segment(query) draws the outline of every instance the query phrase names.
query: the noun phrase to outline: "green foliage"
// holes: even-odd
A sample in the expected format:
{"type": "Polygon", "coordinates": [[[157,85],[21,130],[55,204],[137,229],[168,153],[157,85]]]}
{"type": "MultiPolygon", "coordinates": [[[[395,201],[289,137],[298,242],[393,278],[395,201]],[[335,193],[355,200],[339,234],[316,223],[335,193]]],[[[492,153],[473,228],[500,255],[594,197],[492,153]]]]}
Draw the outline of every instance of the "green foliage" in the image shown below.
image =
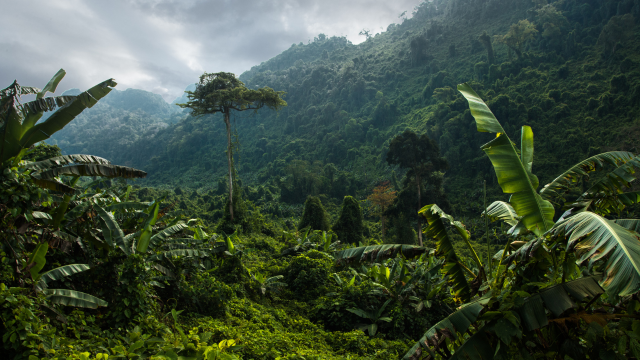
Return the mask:
{"type": "Polygon", "coordinates": [[[329,217],[321,203],[320,199],[314,196],[309,196],[305,202],[304,212],[300,221],[297,227],[300,231],[301,230],[308,227],[313,230],[328,231],[330,228],[329,217]]]}
{"type": "Polygon", "coordinates": [[[295,293],[296,297],[303,301],[307,301],[316,298],[327,291],[327,283],[329,279],[329,271],[332,266],[333,260],[326,254],[312,249],[311,251],[296,257],[292,260],[285,270],[285,276],[284,280],[288,284],[288,288],[295,293]]]}
{"type": "Polygon", "coordinates": [[[332,229],[337,235],[341,242],[357,244],[363,241],[363,220],[361,207],[357,200],[350,196],[346,196],[343,201],[339,216],[336,222],[333,226],[332,229]]]}

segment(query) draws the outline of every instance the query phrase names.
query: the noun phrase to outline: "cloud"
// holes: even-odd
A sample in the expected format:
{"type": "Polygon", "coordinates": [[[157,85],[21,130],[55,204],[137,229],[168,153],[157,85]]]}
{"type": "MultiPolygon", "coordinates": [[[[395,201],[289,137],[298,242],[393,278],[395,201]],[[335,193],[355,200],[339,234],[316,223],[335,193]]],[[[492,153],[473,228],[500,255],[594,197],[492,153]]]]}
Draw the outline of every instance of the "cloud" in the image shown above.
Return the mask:
{"type": "Polygon", "coordinates": [[[23,0],[5,3],[0,18],[0,30],[4,36],[0,42],[0,87],[8,86],[15,78],[23,85],[42,87],[60,67],[67,69],[67,76],[60,86],[61,90],[75,87],[84,89],[111,77],[115,78],[121,91],[130,87],[152,91],[161,95],[169,102],[180,95],[187,85],[196,81],[203,72],[229,71],[239,74],[253,66],[274,57],[295,43],[305,43],[321,33],[331,36],[345,36],[355,44],[365,39],[357,33],[365,28],[376,34],[398,19],[398,15],[405,10],[409,13],[421,0],[354,0],[350,1],[238,0],[123,0],[100,1],[80,0],[23,0]]]}

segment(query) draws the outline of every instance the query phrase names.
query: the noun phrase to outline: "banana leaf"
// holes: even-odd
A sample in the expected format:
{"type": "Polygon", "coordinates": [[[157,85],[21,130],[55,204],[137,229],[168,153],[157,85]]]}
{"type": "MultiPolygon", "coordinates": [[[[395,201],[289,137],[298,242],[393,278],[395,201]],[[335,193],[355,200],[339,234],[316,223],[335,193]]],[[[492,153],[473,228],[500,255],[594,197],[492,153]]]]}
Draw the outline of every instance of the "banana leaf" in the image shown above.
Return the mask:
{"type": "Polygon", "coordinates": [[[435,239],[437,244],[436,253],[445,258],[445,264],[443,268],[446,274],[449,275],[452,285],[452,289],[455,295],[465,301],[469,301],[472,295],[472,290],[465,276],[466,267],[461,262],[456,253],[451,239],[444,224],[446,222],[453,226],[461,236],[470,250],[479,269],[482,269],[482,264],[475,251],[468,241],[470,235],[462,223],[456,221],[450,216],[446,214],[436,205],[431,204],[424,207],[418,213],[425,217],[428,223],[425,235],[435,239]]]}
{"type": "Polygon", "coordinates": [[[110,178],[118,177],[123,178],[142,178],[146,177],[147,173],[140,170],[128,167],[116,165],[80,164],[78,165],[71,165],[50,169],[46,171],[35,174],[34,177],[47,180],[63,175],[72,176],[96,176],[110,178]]]}
{"type": "Polygon", "coordinates": [[[36,289],[41,290],[45,289],[48,283],[52,281],[56,281],[68,276],[85,271],[90,269],[89,265],[83,264],[72,264],[63,266],[57,268],[46,272],[42,274],[37,284],[36,285],[36,289]]]}
{"type": "Polygon", "coordinates": [[[491,222],[499,220],[513,226],[519,223],[519,218],[516,212],[510,204],[506,202],[502,201],[496,201],[488,206],[487,210],[482,213],[483,216],[488,216],[491,222]]]}
{"type": "Polygon", "coordinates": [[[550,202],[541,198],[536,191],[539,184],[537,177],[532,173],[533,149],[533,133],[529,126],[523,126],[521,143],[520,156],[512,141],[508,137],[496,118],[486,105],[469,85],[465,83],[458,85],[458,89],[468,101],[471,112],[475,119],[478,131],[497,133],[497,138],[480,147],[488,156],[493,165],[498,181],[504,193],[512,194],[509,202],[520,217],[523,225],[538,236],[550,229],[553,225],[554,208],[550,202]]]}
{"type": "Polygon", "coordinates": [[[587,176],[592,172],[599,170],[608,165],[612,165],[617,167],[627,162],[635,157],[633,153],[622,151],[611,151],[593,156],[573,166],[544,187],[540,192],[541,197],[546,200],[550,200],[568,190],[571,185],[575,185],[582,177],[587,176]]]}
{"type": "Polygon", "coordinates": [[[386,259],[395,257],[399,254],[407,258],[411,258],[416,257],[431,250],[429,248],[411,245],[391,244],[385,245],[377,245],[358,247],[339,251],[334,254],[336,264],[340,266],[350,264],[348,263],[369,262],[380,262],[386,259]]]}
{"type": "Polygon", "coordinates": [[[604,266],[604,276],[599,284],[609,292],[621,296],[630,295],[640,290],[640,239],[638,234],[610,220],[604,218],[594,213],[585,211],[570,217],[558,223],[550,234],[560,241],[567,241],[567,251],[575,248],[578,257],[578,262],[589,260],[591,264],[601,260],[606,259],[604,266]]]}
{"type": "Polygon", "coordinates": [[[56,90],[59,83],[64,77],[66,75],[66,71],[64,69],[60,69],[45,86],[42,90],[38,91],[37,96],[36,94],[36,99],[40,99],[44,97],[48,91],[49,92],[54,93],[56,90]]]}
{"type": "Polygon", "coordinates": [[[46,180],[35,178],[33,178],[34,183],[41,188],[50,190],[60,192],[67,194],[72,194],[76,192],[76,189],[60,182],[56,180],[46,180]]]}
{"type": "MultiPolygon", "coordinates": [[[[108,94],[117,84],[113,79],[109,79],[91,88],[77,96],[74,100],[68,103],[53,113],[48,119],[41,123],[34,125],[29,129],[18,139],[20,148],[28,148],[34,144],[47,139],[53,134],[61,129],[65,126],[84,110],[93,106],[102,98],[108,94]]],[[[3,154],[2,162],[16,155],[7,156],[11,154],[3,154]]]]}
{"type": "Polygon", "coordinates": [[[127,255],[131,255],[131,250],[127,244],[124,238],[124,234],[122,230],[116,221],[111,212],[108,212],[104,209],[96,204],[94,206],[103,223],[102,231],[105,241],[111,247],[117,246],[127,255]]]}
{"type": "Polygon", "coordinates": [[[546,313],[545,308],[549,310],[556,318],[567,310],[576,307],[574,299],[579,302],[587,299],[591,299],[604,293],[603,289],[598,283],[599,276],[592,276],[580,278],[563,284],[555,285],[542,290],[538,293],[526,298],[523,305],[517,310],[520,316],[521,323],[524,329],[528,331],[532,331],[548,325],[549,320],[546,313]]]}
{"type": "Polygon", "coordinates": [[[76,154],[72,155],[66,155],[55,157],[40,161],[28,163],[22,166],[27,169],[30,169],[40,171],[71,164],[96,164],[107,165],[111,164],[109,161],[103,158],[91,155],[76,154]]]}
{"type": "Polygon", "coordinates": [[[48,243],[42,243],[37,245],[37,246],[33,251],[27,261],[27,266],[31,275],[32,279],[37,280],[39,272],[43,269],[46,263],[46,254],[48,251],[48,243]]]}
{"type": "Polygon", "coordinates": [[[103,300],[88,294],[77,291],[64,289],[47,289],[43,291],[49,301],[53,303],[69,306],[89,308],[95,309],[99,306],[107,307],[108,303],[103,300]]]}
{"type": "Polygon", "coordinates": [[[475,322],[484,308],[490,300],[490,295],[463,305],[456,311],[451,314],[428,329],[418,342],[414,344],[412,348],[402,357],[406,360],[417,358],[415,355],[419,355],[423,349],[430,353],[433,357],[433,352],[430,346],[438,346],[439,342],[444,339],[443,333],[449,334],[455,339],[458,333],[465,333],[471,324],[475,322]]]}
{"type": "Polygon", "coordinates": [[[180,250],[175,250],[165,251],[155,255],[149,257],[147,261],[153,261],[160,260],[163,258],[167,258],[180,256],[189,257],[205,257],[210,256],[208,252],[200,250],[188,249],[182,249],[180,250]]]}
{"type": "Polygon", "coordinates": [[[166,228],[151,237],[149,243],[149,247],[152,249],[157,246],[163,241],[168,238],[168,237],[181,231],[188,228],[188,225],[184,223],[180,223],[166,228]]]}

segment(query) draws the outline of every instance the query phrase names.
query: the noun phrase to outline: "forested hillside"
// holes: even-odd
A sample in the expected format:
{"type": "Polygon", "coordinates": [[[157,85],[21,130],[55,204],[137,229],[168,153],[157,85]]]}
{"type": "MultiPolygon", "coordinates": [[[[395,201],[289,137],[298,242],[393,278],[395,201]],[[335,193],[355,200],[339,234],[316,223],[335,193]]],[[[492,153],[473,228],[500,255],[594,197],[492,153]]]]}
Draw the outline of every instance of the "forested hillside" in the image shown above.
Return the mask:
{"type": "Polygon", "coordinates": [[[0,299],[0,338],[4,357],[20,360],[192,359],[196,360],[507,359],[640,359],[640,189],[637,184],[640,88],[639,0],[436,0],[422,2],[411,16],[375,35],[363,29],[364,42],[356,46],[345,39],[319,34],[312,42],[297,44],[239,76],[211,69],[170,105],[157,95],[133,88],[118,92],[113,78],[82,91],[74,89],[52,97],[67,71],[60,69],[42,89],[15,82],[0,91],[0,299]]]}
{"type": "MultiPolygon", "coordinates": [[[[457,215],[475,214],[483,208],[482,187],[486,180],[490,199],[502,199],[490,163],[479,147],[492,137],[479,135],[465,101],[454,89],[457,83],[470,82],[515,139],[521,125],[532,125],[536,136],[536,171],[542,183],[550,181],[560,170],[584,158],[609,149],[635,151],[638,131],[637,105],[640,101],[638,44],[635,23],[640,7],[635,1],[558,1],[554,2],[453,0],[421,3],[410,17],[374,36],[365,33],[366,41],[355,46],[344,38],[319,35],[310,43],[296,45],[239,76],[249,89],[267,86],[285,93],[288,106],[279,111],[265,110],[231,114],[237,148],[235,167],[250,199],[268,213],[299,217],[307,195],[319,195],[330,209],[336,209],[346,194],[364,199],[380,181],[391,181],[404,193],[401,199],[416,198],[415,189],[402,186],[405,169],[390,166],[385,159],[391,139],[408,129],[436,140],[449,165],[443,178],[434,178],[424,189],[421,203],[440,203],[457,215]]],[[[108,157],[116,162],[144,169],[150,174],[143,184],[170,189],[178,187],[195,191],[192,205],[182,205],[213,221],[222,218],[222,204],[198,206],[197,202],[211,203],[211,196],[225,192],[226,134],[221,115],[191,117],[160,101],[160,97],[130,89],[105,98],[111,101],[91,110],[54,137],[65,153],[84,152],[108,157]]],[[[415,214],[404,213],[415,223],[415,214]]],[[[173,102],[187,102],[186,96],[173,102]]]]}

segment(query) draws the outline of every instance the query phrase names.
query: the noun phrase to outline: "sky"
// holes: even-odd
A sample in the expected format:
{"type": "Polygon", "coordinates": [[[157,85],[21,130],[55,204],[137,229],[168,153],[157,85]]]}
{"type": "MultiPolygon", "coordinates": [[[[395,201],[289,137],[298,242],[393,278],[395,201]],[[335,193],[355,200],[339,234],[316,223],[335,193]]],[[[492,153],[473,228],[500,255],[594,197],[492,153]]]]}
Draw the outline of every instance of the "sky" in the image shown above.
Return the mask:
{"type": "Polygon", "coordinates": [[[390,23],[400,23],[399,15],[406,10],[408,17],[421,0],[326,0],[322,1],[264,0],[2,0],[0,16],[0,89],[9,86],[15,79],[23,86],[43,87],[61,67],[68,73],[55,94],[71,88],[85,89],[113,77],[118,83],[117,89],[137,88],[160,94],[169,103],[182,94],[186,86],[196,81],[203,72],[232,72],[237,75],[277,55],[295,43],[306,43],[321,33],[331,36],[345,36],[356,45],[366,39],[357,33],[366,28],[373,34],[384,31],[390,23]]]}

